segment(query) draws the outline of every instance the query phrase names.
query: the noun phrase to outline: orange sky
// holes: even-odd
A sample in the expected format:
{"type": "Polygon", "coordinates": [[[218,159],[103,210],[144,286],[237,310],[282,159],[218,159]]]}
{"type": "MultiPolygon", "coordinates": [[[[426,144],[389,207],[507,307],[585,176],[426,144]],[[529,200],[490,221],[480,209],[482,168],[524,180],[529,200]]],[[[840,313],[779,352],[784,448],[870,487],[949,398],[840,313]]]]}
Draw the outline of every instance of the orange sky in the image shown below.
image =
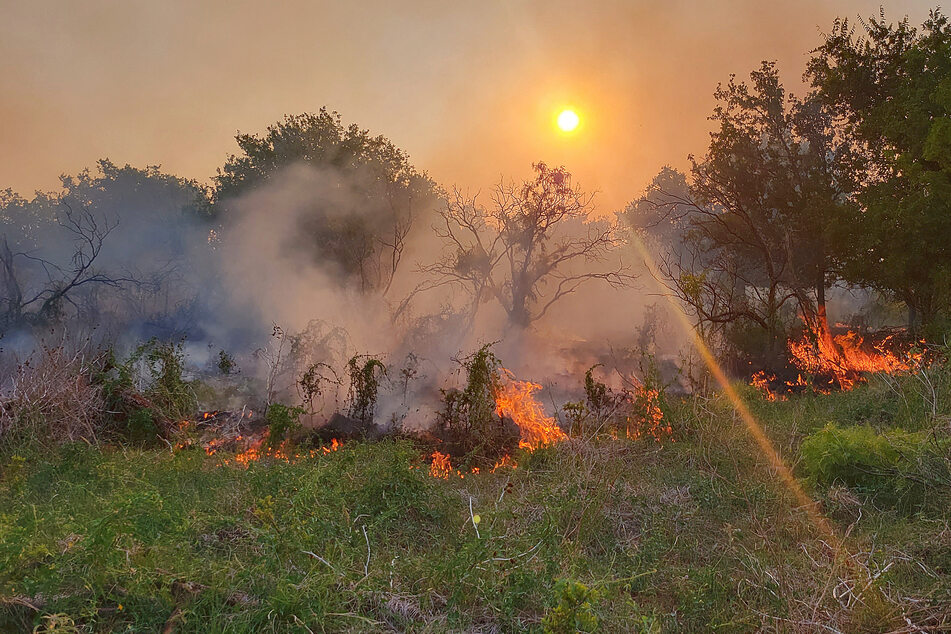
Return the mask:
{"type": "MultiPolygon", "coordinates": [[[[772,2],[755,1],[581,2],[455,2],[440,0],[334,2],[215,0],[111,1],[39,0],[35,2],[0,1],[0,185],[25,193],[55,187],[59,173],[73,173],[103,157],[132,165],[160,164],[169,172],[206,181],[235,148],[234,133],[260,131],[284,114],[317,110],[322,104],[339,111],[345,120],[385,135],[410,153],[414,163],[445,185],[486,188],[503,176],[525,177],[533,160],[565,164],[588,189],[598,189],[600,206],[610,210],[633,198],[664,163],[684,167],[687,154],[704,152],[715,85],[733,73],[744,76],[763,59],[777,59],[789,86],[798,86],[806,58],[836,15],[876,14],[880,0],[772,2]],[[584,129],[571,136],[558,135],[551,118],[563,103],[573,103],[582,115],[584,129]]],[[[924,20],[928,2],[884,2],[889,17],[910,16],[914,24],[924,20]]]]}

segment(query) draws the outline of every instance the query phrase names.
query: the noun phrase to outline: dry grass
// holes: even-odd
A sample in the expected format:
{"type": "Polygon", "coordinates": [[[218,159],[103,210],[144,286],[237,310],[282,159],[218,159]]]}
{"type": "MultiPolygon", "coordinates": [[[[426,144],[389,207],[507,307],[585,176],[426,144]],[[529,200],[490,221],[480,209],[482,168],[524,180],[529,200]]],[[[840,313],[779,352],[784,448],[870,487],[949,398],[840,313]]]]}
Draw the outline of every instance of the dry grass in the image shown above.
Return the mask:
{"type": "Polygon", "coordinates": [[[55,345],[44,344],[25,360],[17,361],[12,377],[0,396],[0,444],[8,444],[21,438],[53,443],[82,440],[92,443],[98,442],[98,431],[105,407],[105,400],[102,388],[94,382],[94,376],[102,368],[102,354],[91,350],[88,340],[76,345],[65,337],[55,345]]]}

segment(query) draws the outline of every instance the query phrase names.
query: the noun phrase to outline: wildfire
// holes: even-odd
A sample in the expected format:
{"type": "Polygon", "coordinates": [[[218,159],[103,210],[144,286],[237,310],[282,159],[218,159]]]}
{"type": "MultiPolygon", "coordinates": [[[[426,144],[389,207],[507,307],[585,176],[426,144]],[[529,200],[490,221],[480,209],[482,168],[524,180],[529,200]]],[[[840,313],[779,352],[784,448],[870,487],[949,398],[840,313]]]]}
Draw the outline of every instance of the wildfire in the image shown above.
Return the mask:
{"type": "Polygon", "coordinates": [[[794,365],[808,373],[833,377],[843,390],[852,389],[856,383],[863,381],[861,373],[880,373],[893,374],[910,370],[923,358],[920,352],[907,351],[903,353],[892,352],[888,348],[891,336],[876,345],[868,344],[862,336],[853,331],[838,335],[832,335],[828,328],[820,326],[818,335],[811,337],[806,336],[798,342],[790,341],[788,345],[794,365]]]}
{"type": "MultiPolygon", "coordinates": [[[[429,472],[432,477],[447,480],[451,477],[458,477],[464,480],[466,473],[452,467],[450,456],[437,450],[431,455],[432,463],[431,461],[429,472]]],[[[502,468],[517,468],[517,463],[506,453],[489,471],[491,474],[502,468]]],[[[469,474],[474,475],[481,473],[481,469],[477,466],[470,469],[469,474]]]]}
{"type": "Polygon", "coordinates": [[[819,316],[799,341],[788,340],[787,344],[792,364],[801,371],[796,381],[780,382],[775,375],[760,370],[752,376],[750,384],[762,390],[768,401],[786,400],[786,393],[807,387],[808,383],[803,377],[803,373],[824,379],[829,382],[827,387],[812,386],[815,391],[824,392],[836,385],[843,390],[851,390],[857,384],[865,381],[863,373],[877,373],[894,374],[910,371],[919,366],[924,358],[924,352],[906,346],[904,350],[897,349],[893,344],[894,335],[890,335],[877,344],[870,343],[858,333],[851,330],[843,334],[833,335],[824,316],[819,316]]]}
{"type": "MultiPolygon", "coordinates": [[[[519,429],[519,448],[528,452],[564,441],[569,437],[558,425],[555,418],[546,415],[544,409],[533,395],[543,387],[533,382],[516,380],[511,372],[503,369],[503,380],[495,392],[496,412],[497,416],[511,419],[519,429]]],[[[660,408],[660,391],[638,384],[638,389],[629,396],[634,412],[627,418],[626,427],[621,433],[634,440],[649,436],[659,442],[665,440],[673,441],[673,431],[660,408]]],[[[450,456],[437,450],[432,453],[429,474],[435,478],[446,479],[453,477],[464,478],[467,474],[452,467],[450,456]]],[[[490,474],[502,468],[517,468],[517,463],[507,453],[489,469],[490,474]]],[[[481,469],[474,466],[468,474],[479,474],[481,469]]]]}
{"type": "MultiPolygon", "coordinates": [[[[430,475],[436,478],[447,479],[447,481],[454,471],[452,468],[450,458],[449,456],[438,451],[434,451],[431,457],[432,458],[432,462],[430,466],[430,475]]],[[[455,473],[459,473],[457,470],[455,473]]]]}
{"type": "Polygon", "coordinates": [[[322,447],[322,451],[324,454],[328,454],[338,450],[343,444],[334,437],[331,441],[331,445],[322,447]]]}
{"type": "Polygon", "coordinates": [[[658,442],[667,439],[673,442],[673,431],[669,423],[664,420],[664,415],[660,405],[660,392],[656,389],[650,388],[640,385],[636,393],[635,402],[639,414],[628,419],[628,426],[626,434],[629,439],[635,440],[646,435],[651,437],[658,442]]]}
{"type": "Polygon", "coordinates": [[[510,372],[504,371],[507,378],[499,388],[495,396],[497,416],[511,418],[520,429],[519,447],[530,451],[565,440],[567,437],[557,424],[554,418],[546,416],[541,405],[532,395],[543,386],[527,381],[515,380],[510,372]]]}
{"type": "Polygon", "coordinates": [[[342,448],[343,443],[334,437],[330,444],[319,448],[302,451],[293,450],[289,442],[285,440],[277,447],[265,447],[265,440],[269,432],[265,431],[251,439],[240,435],[232,439],[224,438],[212,438],[204,447],[205,453],[210,456],[214,456],[230,443],[240,446],[245,446],[243,450],[236,452],[233,457],[221,459],[221,465],[238,465],[246,467],[251,463],[266,458],[288,462],[307,457],[313,458],[335,452],[342,448]]]}
{"type": "Polygon", "coordinates": [[[496,462],[492,468],[490,472],[494,473],[497,470],[501,468],[506,468],[506,467],[514,469],[517,467],[517,463],[512,459],[510,455],[506,454],[503,458],[496,462]]]}

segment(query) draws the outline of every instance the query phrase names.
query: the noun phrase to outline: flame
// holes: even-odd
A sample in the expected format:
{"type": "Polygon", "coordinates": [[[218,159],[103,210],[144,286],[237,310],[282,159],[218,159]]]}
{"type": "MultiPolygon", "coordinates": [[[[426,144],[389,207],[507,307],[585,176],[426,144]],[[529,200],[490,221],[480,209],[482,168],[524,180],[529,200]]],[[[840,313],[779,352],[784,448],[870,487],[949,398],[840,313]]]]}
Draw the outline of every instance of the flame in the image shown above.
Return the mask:
{"type": "Polygon", "coordinates": [[[511,418],[519,428],[520,432],[519,448],[530,450],[564,441],[567,437],[557,424],[554,418],[546,416],[543,408],[534,397],[533,393],[541,389],[541,385],[527,381],[516,380],[511,373],[505,370],[506,379],[499,387],[495,395],[497,416],[511,418]]]}
{"type": "MultiPolygon", "coordinates": [[[[825,316],[820,314],[809,327],[809,331],[798,341],[789,340],[787,344],[791,361],[800,371],[796,381],[786,381],[781,386],[776,376],[761,370],[752,376],[750,384],[760,389],[769,401],[786,400],[785,392],[808,386],[808,381],[802,377],[804,373],[828,379],[830,387],[836,385],[846,391],[865,381],[864,373],[883,373],[891,375],[911,371],[924,361],[924,352],[908,346],[897,350],[891,343],[895,335],[890,335],[876,345],[868,342],[858,333],[850,330],[844,334],[833,335],[825,316]]],[[[814,385],[812,390],[825,394],[829,390],[814,385]]]]}
{"type": "Polygon", "coordinates": [[[843,390],[850,390],[858,383],[864,381],[861,373],[879,373],[894,374],[911,370],[922,358],[922,353],[909,350],[899,353],[888,350],[888,345],[893,337],[889,336],[877,345],[868,344],[863,337],[854,331],[839,335],[833,335],[824,320],[820,320],[813,337],[806,336],[800,341],[789,341],[788,345],[794,364],[804,372],[832,377],[843,390]]]}
{"type": "MultiPolygon", "coordinates": [[[[431,455],[432,463],[431,461],[429,472],[432,477],[447,480],[451,477],[465,478],[465,473],[452,467],[450,456],[437,450],[431,455]]],[[[507,467],[513,469],[517,467],[517,464],[507,453],[488,471],[493,474],[498,469],[507,467]]],[[[468,474],[477,475],[481,473],[481,469],[477,466],[471,468],[468,474]]]]}
{"type": "Polygon", "coordinates": [[[646,435],[651,437],[658,442],[666,439],[673,442],[673,431],[669,423],[665,422],[663,412],[660,406],[660,395],[659,390],[638,384],[635,394],[634,401],[636,414],[628,418],[626,434],[629,439],[635,440],[646,435]]]}
{"type": "Polygon", "coordinates": [[[430,475],[436,478],[444,479],[448,480],[453,471],[449,455],[437,451],[432,454],[432,462],[430,466],[430,475]]]}
{"type": "Polygon", "coordinates": [[[498,461],[495,464],[490,471],[490,472],[494,473],[498,469],[507,467],[513,469],[517,468],[517,463],[512,459],[510,455],[507,454],[498,461]]]}
{"type": "Polygon", "coordinates": [[[751,376],[750,385],[762,391],[766,400],[771,402],[788,400],[787,396],[774,391],[772,385],[777,379],[776,375],[768,372],[764,370],[760,370],[751,376]]]}
{"type": "MultiPolygon", "coordinates": [[[[234,454],[233,458],[225,458],[220,461],[222,465],[236,465],[248,467],[250,463],[267,458],[289,462],[307,457],[313,458],[335,452],[343,448],[343,443],[335,438],[331,439],[331,444],[317,449],[310,449],[304,452],[291,450],[289,441],[285,440],[276,448],[264,447],[268,433],[267,429],[264,432],[250,439],[239,435],[232,440],[236,443],[245,443],[245,449],[234,454]]],[[[209,456],[216,454],[221,446],[229,441],[222,438],[214,438],[206,445],[205,450],[209,456]]]]}
{"type": "MultiPolygon", "coordinates": [[[[520,434],[518,448],[529,452],[564,441],[569,437],[558,425],[554,418],[546,415],[544,409],[533,395],[543,387],[533,382],[516,380],[510,371],[502,369],[502,379],[495,392],[496,414],[500,417],[508,417],[518,426],[520,434]]],[[[638,383],[638,387],[631,399],[635,413],[628,417],[625,433],[628,438],[633,439],[649,436],[659,442],[665,439],[673,440],[672,428],[665,419],[660,404],[660,394],[658,390],[645,387],[638,383]]],[[[430,475],[436,478],[445,479],[452,477],[464,478],[466,474],[452,467],[450,456],[437,450],[431,456],[430,475]]],[[[517,468],[517,463],[507,453],[493,465],[489,472],[493,473],[502,468],[517,468]]],[[[472,467],[469,474],[480,474],[480,467],[472,467]]]]}

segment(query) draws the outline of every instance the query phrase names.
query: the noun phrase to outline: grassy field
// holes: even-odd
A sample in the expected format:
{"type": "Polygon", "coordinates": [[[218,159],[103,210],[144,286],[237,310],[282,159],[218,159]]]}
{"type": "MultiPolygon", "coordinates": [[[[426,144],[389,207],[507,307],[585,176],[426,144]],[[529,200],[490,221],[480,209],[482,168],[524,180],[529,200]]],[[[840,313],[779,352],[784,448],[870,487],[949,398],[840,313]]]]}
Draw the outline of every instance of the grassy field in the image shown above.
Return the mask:
{"type": "Polygon", "coordinates": [[[24,446],[4,456],[0,476],[0,631],[318,632],[353,631],[481,632],[598,630],[606,632],[719,631],[913,631],[911,623],[938,631],[951,626],[951,498],[947,489],[909,473],[848,487],[822,482],[800,463],[802,441],[831,422],[879,432],[896,428],[918,431],[941,416],[940,406],[909,395],[886,380],[845,394],[801,396],[787,402],[767,403],[747,388],[744,393],[770,437],[832,524],[843,545],[832,544],[778,479],[727,402],[693,398],[671,405],[675,442],[577,438],[517,458],[519,467],[446,480],[431,477],[420,450],[408,441],[345,444],[339,451],[293,462],[261,461],[242,469],[196,449],[171,450],[71,444],[50,451],[24,446]]]}

